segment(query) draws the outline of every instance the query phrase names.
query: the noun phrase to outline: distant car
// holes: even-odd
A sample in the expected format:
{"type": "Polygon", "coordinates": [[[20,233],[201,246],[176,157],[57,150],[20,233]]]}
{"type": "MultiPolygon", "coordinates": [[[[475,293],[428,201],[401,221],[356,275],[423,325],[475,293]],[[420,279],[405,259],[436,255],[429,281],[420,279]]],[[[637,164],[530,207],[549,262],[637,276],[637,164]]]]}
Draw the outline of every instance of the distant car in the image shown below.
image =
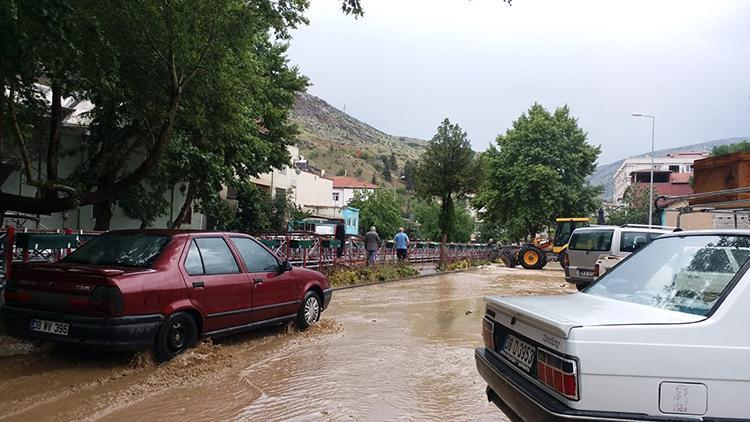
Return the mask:
{"type": "Polygon", "coordinates": [[[159,360],[170,359],[194,344],[201,337],[215,337],[294,320],[302,330],[315,323],[331,300],[332,290],[325,276],[315,271],[294,267],[280,259],[254,238],[243,234],[230,233],[155,230],[109,232],[91,240],[57,263],[18,265],[14,270],[5,290],[6,305],[2,308],[2,318],[7,335],[23,338],[33,338],[115,350],[142,350],[153,347],[159,360]]]}
{"type": "Polygon", "coordinates": [[[592,283],[598,276],[595,272],[595,265],[601,256],[625,257],[663,234],[672,232],[674,229],[658,228],[649,228],[645,226],[592,226],[576,229],[572,234],[568,249],[568,260],[569,264],[566,270],[566,281],[576,285],[579,291],[592,283]]]}
{"type": "Polygon", "coordinates": [[[488,383],[487,396],[514,419],[533,421],[557,420],[618,421],[725,421],[750,419],[750,332],[747,328],[750,311],[750,231],[712,231],[670,233],[661,236],[623,261],[582,292],[568,295],[539,297],[487,297],[483,328],[484,347],[475,351],[477,370],[488,383]]]}

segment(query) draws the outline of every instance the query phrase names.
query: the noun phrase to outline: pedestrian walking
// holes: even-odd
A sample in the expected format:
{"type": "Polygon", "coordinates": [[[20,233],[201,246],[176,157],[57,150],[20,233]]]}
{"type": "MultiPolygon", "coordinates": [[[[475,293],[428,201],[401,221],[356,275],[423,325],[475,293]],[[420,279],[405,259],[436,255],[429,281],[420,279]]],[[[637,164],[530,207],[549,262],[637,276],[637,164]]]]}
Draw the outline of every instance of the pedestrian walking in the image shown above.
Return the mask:
{"type": "Polygon", "coordinates": [[[405,233],[403,227],[400,227],[398,233],[394,237],[394,243],[396,250],[396,254],[399,261],[403,261],[407,259],[407,254],[408,246],[410,243],[409,237],[405,233]]]}
{"type": "Polygon", "coordinates": [[[376,230],[376,226],[372,226],[365,236],[365,248],[367,252],[367,261],[368,265],[375,264],[377,256],[377,252],[381,244],[381,240],[376,230]]]}

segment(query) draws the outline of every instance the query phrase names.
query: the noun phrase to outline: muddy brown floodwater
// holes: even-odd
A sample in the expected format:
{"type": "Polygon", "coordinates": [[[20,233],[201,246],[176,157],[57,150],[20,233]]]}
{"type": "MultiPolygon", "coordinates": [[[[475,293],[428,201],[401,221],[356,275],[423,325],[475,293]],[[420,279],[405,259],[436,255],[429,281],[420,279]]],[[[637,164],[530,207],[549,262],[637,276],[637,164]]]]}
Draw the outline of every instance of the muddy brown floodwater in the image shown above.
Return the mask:
{"type": "Polygon", "coordinates": [[[210,343],[206,342],[166,364],[156,365],[149,353],[131,354],[90,353],[47,344],[35,346],[0,336],[0,419],[31,421],[100,420],[196,420],[504,420],[504,415],[484,398],[485,384],[475,369],[473,349],[481,345],[482,296],[491,294],[506,295],[561,294],[569,290],[560,270],[531,271],[490,266],[467,271],[335,292],[331,305],[318,325],[303,333],[288,326],[271,328],[210,343]]]}

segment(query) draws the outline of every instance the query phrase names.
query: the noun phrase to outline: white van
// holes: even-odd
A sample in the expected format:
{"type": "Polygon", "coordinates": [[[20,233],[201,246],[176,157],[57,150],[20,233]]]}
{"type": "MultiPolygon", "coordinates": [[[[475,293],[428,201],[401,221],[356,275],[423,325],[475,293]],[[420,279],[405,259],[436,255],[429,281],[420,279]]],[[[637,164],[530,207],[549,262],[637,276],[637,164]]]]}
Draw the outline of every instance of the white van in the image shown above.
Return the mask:
{"type": "Polygon", "coordinates": [[[626,225],[624,226],[593,226],[576,229],[571,237],[568,248],[569,265],[566,269],[566,281],[574,283],[579,290],[587,286],[597,278],[594,272],[595,266],[601,256],[610,256],[625,257],[663,234],[672,232],[674,228],[655,226],[649,228],[645,225],[626,225]]]}

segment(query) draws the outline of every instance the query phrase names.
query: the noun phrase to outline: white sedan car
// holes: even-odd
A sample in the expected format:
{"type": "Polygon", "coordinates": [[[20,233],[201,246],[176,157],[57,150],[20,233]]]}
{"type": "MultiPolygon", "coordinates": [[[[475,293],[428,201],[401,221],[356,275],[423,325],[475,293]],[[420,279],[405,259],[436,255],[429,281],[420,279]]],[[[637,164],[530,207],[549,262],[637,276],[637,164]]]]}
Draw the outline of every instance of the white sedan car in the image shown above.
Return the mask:
{"type": "Polygon", "coordinates": [[[669,233],[637,251],[582,292],[563,296],[529,297],[487,297],[483,329],[484,348],[477,349],[475,355],[478,370],[487,383],[487,396],[513,419],[532,421],[555,420],[640,421],[647,420],[686,420],[715,421],[750,420],[750,272],[750,231],[713,231],[669,233]]]}

